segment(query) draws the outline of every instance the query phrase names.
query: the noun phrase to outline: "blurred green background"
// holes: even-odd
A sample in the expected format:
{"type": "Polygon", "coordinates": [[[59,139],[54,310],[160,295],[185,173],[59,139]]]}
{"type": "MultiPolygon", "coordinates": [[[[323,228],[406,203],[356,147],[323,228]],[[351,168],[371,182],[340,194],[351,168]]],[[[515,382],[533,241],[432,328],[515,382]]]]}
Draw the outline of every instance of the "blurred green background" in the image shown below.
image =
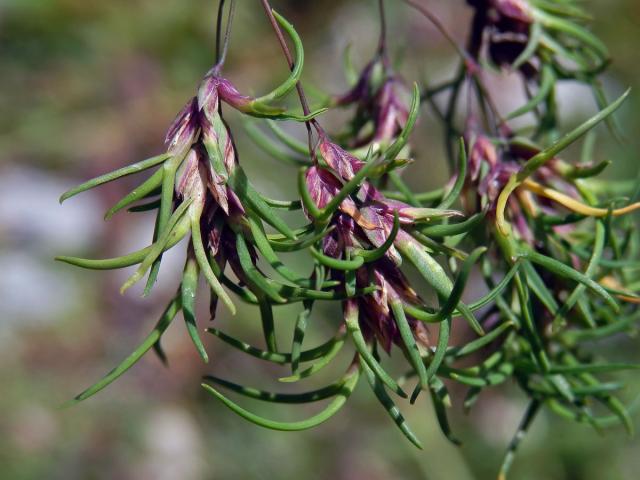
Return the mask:
{"type": "MultiPolygon", "coordinates": [[[[360,389],[339,415],[316,430],[293,434],[261,430],[236,417],[199,388],[200,377],[208,372],[268,389],[283,388],[265,380],[286,373],[230,351],[213,338],[206,338],[212,362],[202,365],[180,321],[171,326],[164,343],[171,362],[168,370],[151,354],[105,391],[70,410],[57,407],[114,366],[147,334],[175,286],[182,260],[179,247],[164,262],[159,286],[150,298],[142,299],[137,290],[120,297],[118,289],[128,272],[89,272],[52,262],[54,255],[114,256],[148,244],[153,228],[151,217],[120,214],[105,225],[101,213],[139,179],[130,178],[58,205],[57,197],[67,188],[90,177],[162,151],[165,130],[213,62],[216,2],[212,0],[0,0],[0,479],[350,479],[493,479],[527,400],[509,386],[484,395],[470,415],[462,415],[460,401],[455,402],[452,425],[464,444],[460,449],[448,444],[438,430],[427,395],[413,407],[401,405],[426,449],[419,452],[401,436],[365,387],[360,389]]],[[[522,446],[511,479],[636,480],[640,469],[639,444],[617,429],[602,435],[544,413],[522,446]]],[[[306,47],[305,83],[335,94],[347,88],[341,72],[341,51],[352,43],[357,66],[365,65],[376,47],[378,27],[373,0],[327,1],[274,0],[273,4],[298,28],[306,47]]],[[[246,93],[262,93],[286,74],[284,60],[257,1],[239,1],[226,74],[246,93]]],[[[388,1],[391,49],[407,59],[400,69],[407,80],[437,81],[451,75],[456,61],[450,48],[428,23],[397,1],[388,1]]],[[[584,1],[594,16],[593,28],[610,47],[614,62],[604,81],[611,98],[629,85],[639,87],[640,4],[635,0],[584,1]]],[[[293,194],[293,171],[264,155],[247,140],[236,115],[230,114],[243,165],[263,192],[282,199],[293,194]]],[[[439,128],[425,108],[415,140],[417,157],[408,181],[423,190],[447,179],[439,128]]],[[[628,140],[622,147],[606,140],[605,130],[598,145],[599,156],[616,160],[610,175],[628,178],[638,170],[640,88],[618,116],[628,140]]],[[[464,37],[468,12],[462,0],[424,0],[460,40],[464,37]]],[[[567,124],[594,111],[590,93],[570,84],[562,92],[567,124]]],[[[220,326],[258,345],[261,339],[254,333],[255,311],[243,308],[238,316],[215,319],[220,326]]],[[[248,402],[249,406],[275,418],[297,419],[316,411],[317,406],[289,409],[248,402]]],[[[340,320],[339,313],[329,309],[315,313],[315,340],[325,337],[340,320]]],[[[629,360],[640,360],[636,340],[621,339],[603,347],[629,360]]],[[[492,79],[500,89],[499,104],[507,105],[521,93],[511,77],[492,79]]],[[[629,398],[640,388],[630,375],[629,398]]],[[[322,120],[330,127],[343,116],[322,120]]],[[[302,127],[293,125],[290,131],[302,135],[302,127]]]]}

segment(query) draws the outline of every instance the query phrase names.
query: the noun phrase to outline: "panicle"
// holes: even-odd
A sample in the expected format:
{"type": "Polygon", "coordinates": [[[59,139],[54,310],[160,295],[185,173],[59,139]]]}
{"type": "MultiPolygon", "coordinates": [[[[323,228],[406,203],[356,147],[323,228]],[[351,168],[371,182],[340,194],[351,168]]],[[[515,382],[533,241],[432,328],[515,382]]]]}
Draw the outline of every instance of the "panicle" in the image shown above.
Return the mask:
{"type": "MultiPolygon", "coordinates": [[[[638,366],[601,360],[582,345],[632,331],[637,320],[640,239],[630,214],[640,209],[631,187],[598,177],[610,163],[595,161],[591,129],[604,121],[615,132],[612,116],[628,95],[608,104],[597,77],[609,62],[606,48],[584,25],[585,14],[571,1],[466,0],[473,13],[466,48],[461,47],[428,9],[405,0],[438,27],[460,54],[459,70],[443,85],[408,88],[389,60],[383,2],[380,2],[381,34],[376,55],[358,74],[346,63],[351,89],[326,101],[329,108],[353,108],[353,115],[344,129],[324,130],[318,117],[326,108],[310,109],[300,80],[304,63],[303,44],[292,25],[262,2],[290,65],[287,79],[260,98],[244,95],[222,74],[225,54],[209,72],[167,131],[165,153],[95,178],[65,193],[60,200],[134,173],[149,171],[147,178],[107,212],[106,218],[123,209],[157,214],[151,245],[128,255],[104,260],[58,257],[69,264],[103,270],[138,266],[122,290],[147,277],[145,295],[156,282],[164,251],[186,243],[186,260],[177,291],[149,336],[120,365],[75,398],[74,403],[90,397],[114,381],[151,349],[165,359],[160,340],[170,323],[181,313],[189,336],[204,363],[209,359],[196,316],[199,280],[207,281],[210,319],[218,317],[220,300],[233,315],[240,300],[256,310],[244,320],[264,335],[264,350],[213,327],[206,330],[222,342],[253,357],[291,368],[283,382],[296,382],[338,365],[337,353],[349,348],[353,360],[334,383],[304,393],[274,393],[247,387],[211,375],[204,378],[203,387],[227,407],[255,424],[278,430],[302,430],[322,423],[337,413],[364,376],[374,395],[408,440],[422,448],[391,396],[408,397],[403,388],[415,379],[411,402],[422,392],[429,392],[442,433],[456,445],[447,417],[450,383],[469,389],[464,408],[470,408],[482,392],[510,382],[531,400],[500,471],[505,479],[517,447],[537,413],[544,407],[563,417],[600,428],[617,422],[632,430],[631,415],[618,396],[619,385],[603,381],[601,375],[638,366]],[[298,168],[298,198],[283,200],[266,197],[254,185],[240,163],[241,150],[224,116],[229,107],[253,119],[246,129],[262,151],[298,168]],[[428,107],[435,115],[420,126],[420,136],[430,141],[434,118],[441,119],[451,178],[443,187],[422,192],[418,176],[405,183],[403,173],[412,171],[412,133],[417,130],[418,113],[428,107]],[[563,80],[580,81],[594,90],[600,112],[562,136],[555,87],[563,80]],[[322,412],[298,422],[277,422],[250,412],[218,391],[216,384],[246,397],[288,404],[329,400],[322,412]],[[487,64],[514,70],[532,95],[513,112],[502,112],[494,98],[502,94],[487,78],[499,74],[487,64]],[[305,332],[325,322],[316,302],[333,302],[342,309],[342,322],[330,339],[312,348],[306,347],[305,332]],[[287,252],[301,252],[313,268],[300,274],[280,257],[287,252]],[[275,122],[305,122],[309,142],[302,143],[275,122]],[[303,114],[291,113],[275,103],[296,89],[303,114]],[[298,308],[293,331],[282,332],[282,305],[298,308]],[[581,162],[573,162],[566,149],[586,135],[581,162]],[[404,374],[388,370],[389,355],[401,355],[406,366],[404,374]],[[599,418],[588,408],[596,400],[611,413],[599,418]],[[511,121],[518,117],[529,123],[525,129],[511,121]],[[295,50],[291,53],[282,33],[287,33],[295,50]]],[[[427,155],[416,155],[429,176],[440,164],[430,143],[427,155]]],[[[295,172],[282,168],[282,184],[297,177],[295,172]]],[[[228,31],[235,4],[231,2],[228,31]]]]}

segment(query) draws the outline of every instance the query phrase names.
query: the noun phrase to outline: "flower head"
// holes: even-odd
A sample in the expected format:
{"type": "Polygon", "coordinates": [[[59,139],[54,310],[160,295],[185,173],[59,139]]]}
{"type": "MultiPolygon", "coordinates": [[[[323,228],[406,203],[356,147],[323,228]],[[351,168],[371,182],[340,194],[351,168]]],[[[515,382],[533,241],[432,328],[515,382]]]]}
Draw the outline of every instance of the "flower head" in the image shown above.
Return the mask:
{"type": "Polygon", "coordinates": [[[356,83],[350,91],[336,98],[335,103],[339,106],[356,106],[356,111],[352,126],[356,133],[350,146],[356,148],[371,143],[390,144],[397,136],[407,123],[409,112],[408,104],[409,92],[401,78],[392,72],[388,64],[384,59],[376,58],[366,65],[356,83]],[[370,126],[366,125],[365,119],[372,122],[370,126]]]}

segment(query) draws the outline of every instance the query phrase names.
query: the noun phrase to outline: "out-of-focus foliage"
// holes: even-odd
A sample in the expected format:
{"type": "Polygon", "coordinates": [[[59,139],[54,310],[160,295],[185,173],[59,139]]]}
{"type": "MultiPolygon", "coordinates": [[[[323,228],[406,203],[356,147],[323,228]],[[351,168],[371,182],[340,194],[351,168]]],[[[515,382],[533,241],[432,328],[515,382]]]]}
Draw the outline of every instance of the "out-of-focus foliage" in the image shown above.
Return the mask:
{"type": "MultiPolygon", "coordinates": [[[[259,385],[267,373],[274,379],[284,371],[253,363],[205,338],[213,362],[204,369],[179,323],[173,326],[164,345],[171,359],[169,373],[153,357],[146,358],[121,380],[91,402],[64,411],[56,408],[82,384],[93,380],[122,358],[151,327],[161,301],[141,302],[133,295],[120,298],[117,289],[126,276],[75,272],[50,262],[54,253],[82,250],[87,256],[108,257],[144,246],[151,224],[124,214],[112,220],[116,226],[107,230],[93,220],[99,207],[111,205],[136,183],[109,186],[81,200],[70,201],[64,216],[55,201],[60,191],[88,177],[156,153],[166,126],[213,61],[215,2],[141,1],[106,2],[13,0],[0,4],[0,159],[0,269],[0,379],[2,383],[0,431],[0,470],[3,478],[348,478],[490,478],[517,424],[526,401],[508,386],[482,398],[469,419],[452,419],[464,447],[458,449],[445,442],[425,397],[405,413],[426,447],[420,452],[400,440],[365,392],[359,392],[338,419],[314,431],[294,435],[261,430],[244,423],[205,396],[197,386],[203,373],[224,372],[224,377],[259,385]]],[[[609,431],[604,441],[583,428],[544,414],[523,446],[512,478],[634,479],[639,460],[623,431],[609,431]]],[[[301,31],[309,60],[305,80],[331,92],[346,90],[335,61],[348,40],[363,59],[374,48],[378,21],[371,1],[301,2],[273,2],[301,31]]],[[[242,88],[269,87],[285,65],[259,8],[238,9],[227,73],[242,88]],[[264,69],[265,60],[279,68],[264,69]]],[[[591,2],[596,30],[611,49],[614,64],[604,81],[613,90],[638,83],[634,41],[639,35],[640,8],[631,1],[591,2]]],[[[425,58],[424,63],[401,65],[410,75],[440,81],[454,58],[448,46],[415,15],[395,3],[390,11],[391,49],[409,44],[413,54],[425,58]]],[[[619,119],[630,141],[621,148],[608,141],[597,143],[599,158],[616,158],[612,176],[627,178],[637,170],[634,155],[640,145],[634,133],[640,122],[636,113],[640,98],[636,94],[619,119]]],[[[244,140],[238,150],[245,167],[265,193],[276,193],[281,167],[244,140]]],[[[461,19],[469,15],[462,2],[428,2],[462,40],[461,19]]],[[[443,183],[449,174],[417,163],[408,182],[423,191],[443,183]]],[[[433,133],[415,141],[422,158],[433,158],[433,165],[445,165],[444,152],[427,150],[440,139],[436,120],[425,116],[421,124],[433,124],[433,133]]],[[[238,316],[217,319],[230,331],[252,338],[243,317],[254,313],[241,308],[238,316]]],[[[633,357],[633,342],[622,338],[604,347],[613,358],[633,357]]],[[[564,126],[573,125],[573,115],[593,114],[593,105],[585,103],[583,111],[562,110],[564,126]]],[[[520,90],[506,78],[502,84],[505,106],[520,90]]],[[[152,298],[167,298],[176,286],[162,280],[152,298]]],[[[339,325],[340,313],[327,308],[322,314],[339,325]]],[[[559,98],[589,93],[568,86],[559,98]]],[[[170,256],[166,261],[178,272],[183,259],[170,256]]],[[[628,373],[630,395],[639,387],[628,373]]],[[[262,406],[266,414],[288,415],[262,406]]]]}

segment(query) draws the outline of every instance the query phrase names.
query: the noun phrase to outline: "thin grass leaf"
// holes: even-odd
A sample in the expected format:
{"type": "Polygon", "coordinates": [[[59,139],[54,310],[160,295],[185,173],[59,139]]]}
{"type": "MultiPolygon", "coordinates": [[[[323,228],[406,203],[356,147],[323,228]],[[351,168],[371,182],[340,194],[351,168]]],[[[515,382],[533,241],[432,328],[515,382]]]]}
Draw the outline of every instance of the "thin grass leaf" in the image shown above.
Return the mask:
{"type": "MultiPolygon", "coordinates": [[[[407,241],[403,242],[397,242],[396,246],[400,251],[416,268],[422,276],[436,291],[440,297],[447,298],[452,294],[453,284],[443,269],[420,245],[413,241],[407,241]]],[[[484,331],[468,308],[463,303],[459,302],[457,306],[459,312],[476,332],[480,335],[484,335],[484,331]]]]}
{"type": "Polygon", "coordinates": [[[433,378],[439,371],[445,358],[450,337],[452,322],[448,317],[445,321],[441,322],[438,336],[438,340],[435,351],[431,359],[427,371],[427,375],[429,379],[433,378]]]}
{"type": "MultiPolygon", "coordinates": [[[[307,368],[291,376],[279,378],[279,381],[287,383],[296,382],[304,378],[307,378],[315,374],[331,363],[331,362],[341,350],[345,342],[344,336],[338,339],[332,344],[330,349],[316,362],[307,368]]],[[[293,354],[292,359],[293,361],[293,354]]],[[[302,355],[301,360],[302,362],[302,355]]]]}
{"type": "MultiPolygon", "coordinates": [[[[587,409],[583,408],[577,411],[567,406],[562,402],[555,398],[548,397],[544,400],[546,404],[552,412],[564,418],[580,423],[587,423],[597,429],[602,428],[599,422],[599,418],[592,415],[587,409]]],[[[616,424],[619,424],[619,419],[614,416],[616,424]]]]}
{"type": "Polygon", "coordinates": [[[535,95],[526,103],[514,111],[507,115],[506,119],[509,120],[516,118],[532,111],[535,109],[547,98],[554,88],[556,83],[556,78],[552,66],[545,64],[542,68],[539,88],[535,95]]]}
{"type": "MultiPolygon", "coordinates": [[[[417,203],[427,202],[434,202],[439,201],[443,198],[445,193],[443,188],[439,188],[432,191],[424,192],[412,195],[417,201],[417,203]]],[[[384,190],[382,192],[387,198],[395,200],[407,201],[407,196],[401,192],[384,190]]]]}
{"type": "Polygon", "coordinates": [[[307,237],[303,237],[293,241],[279,241],[268,239],[275,252],[287,252],[303,250],[315,244],[334,230],[335,226],[330,226],[330,227],[322,230],[307,237]]]}
{"type": "Polygon", "coordinates": [[[237,166],[229,177],[229,184],[233,190],[243,203],[247,204],[267,223],[291,240],[296,240],[297,238],[286,222],[276,215],[250,183],[245,173],[241,167],[237,166]]]}
{"type": "Polygon", "coordinates": [[[373,285],[357,290],[351,294],[346,292],[317,290],[281,284],[271,280],[267,280],[269,284],[273,286],[279,294],[286,298],[288,303],[303,301],[307,299],[320,300],[343,300],[366,295],[378,290],[377,286],[373,285]]]}
{"type": "Polygon", "coordinates": [[[220,385],[246,397],[268,402],[288,404],[299,404],[316,402],[333,397],[340,393],[344,387],[346,380],[342,379],[334,383],[322,388],[302,393],[279,393],[269,392],[262,390],[237,384],[211,375],[206,375],[203,380],[220,385]]]}
{"type": "Polygon", "coordinates": [[[463,407],[466,415],[468,414],[479,398],[479,395],[482,393],[483,389],[479,387],[470,387],[467,393],[463,402],[463,407]]]}
{"type": "Polygon", "coordinates": [[[542,25],[538,22],[534,22],[529,29],[528,41],[525,48],[511,65],[512,70],[517,70],[527,62],[528,62],[535,53],[540,45],[542,30],[542,25]]]}
{"type": "MultiPolygon", "coordinates": [[[[606,229],[603,222],[597,221],[596,226],[593,250],[591,258],[584,273],[589,278],[593,277],[597,268],[604,249],[606,233],[606,229]]],[[[555,316],[552,322],[552,331],[556,332],[566,324],[565,318],[583,294],[586,287],[584,284],[580,284],[574,289],[555,316]]]]}
{"type": "MultiPolygon", "coordinates": [[[[521,263],[521,260],[517,260],[511,268],[498,284],[495,285],[487,294],[476,301],[468,305],[468,307],[471,312],[475,312],[487,306],[497,299],[504,290],[510,283],[520,267],[521,263]]],[[[425,310],[405,303],[404,308],[406,313],[417,319],[428,323],[439,318],[436,311],[430,312],[425,310]]],[[[458,316],[461,314],[458,311],[454,311],[453,316],[458,316]]]]}
{"type": "MultiPolygon", "coordinates": [[[[597,396],[598,400],[602,403],[620,419],[630,437],[634,436],[634,426],[629,413],[621,401],[611,394],[605,393],[597,396]]],[[[595,376],[590,373],[580,373],[578,377],[588,385],[588,386],[596,388],[602,384],[600,382],[595,376]]],[[[570,354],[566,354],[563,359],[569,366],[579,366],[579,360],[570,354]]]]}
{"type": "Polygon", "coordinates": [[[213,334],[232,347],[259,359],[283,365],[290,362],[291,359],[290,354],[262,350],[227,334],[218,329],[210,327],[206,329],[206,332],[213,334]]]}
{"type": "Polygon", "coordinates": [[[215,275],[209,262],[202,241],[202,235],[200,227],[200,219],[194,216],[191,220],[191,226],[192,234],[191,238],[194,249],[195,256],[201,271],[205,277],[214,294],[218,296],[228,308],[233,316],[236,312],[236,308],[231,299],[220,283],[216,275],[215,275]]]}
{"type": "Polygon", "coordinates": [[[345,48],[342,56],[342,60],[343,72],[348,85],[352,87],[356,85],[359,79],[359,75],[354,66],[352,60],[351,54],[352,50],[352,45],[348,43],[345,48]]]}
{"type": "Polygon", "coordinates": [[[524,321],[522,324],[524,333],[533,352],[534,357],[541,372],[545,372],[549,373],[550,369],[550,362],[541,337],[536,325],[531,307],[530,293],[526,276],[520,270],[515,278],[516,288],[518,295],[520,306],[520,314],[524,321]]]}
{"type": "Polygon", "coordinates": [[[392,171],[387,174],[389,179],[400,192],[402,196],[398,199],[406,202],[415,207],[420,207],[422,206],[421,202],[411,189],[402,179],[397,172],[392,171]]]}
{"type": "Polygon", "coordinates": [[[490,304],[499,297],[504,290],[509,284],[518,271],[521,265],[521,261],[517,260],[515,262],[507,273],[486,295],[474,302],[468,305],[469,309],[474,312],[490,304]]]}
{"type": "Polygon", "coordinates": [[[266,123],[268,127],[275,136],[279,140],[286,146],[293,151],[306,157],[310,156],[309,155],[309,145],[299,140],[288,134],[278,126],[276,122],[271,120],[267,120],[266,123]]]}
{"type": "Polygon", "coordinates": [[[321,107],[312,111],[307,114],[301,113],[292,113],[286,112],[282,109],[261,104],[253,103],[250,110],[245,112],[257,118],[262,118],[285,121],[290,120],[300,122],[308,122],[318,116],[329,110],[325,107],[321,107]]]}
{"type": "Polygon", "coordinates": [[[587,30],[580,26],[574,23],[556,16],[547,14],[538,9],[533,9],[534,18],[548,29],[555,30],[575,38],[592,48],[600,57],[605,59],[609,56],[608,49],[600,40],[587,30]]]}
{"type": "Polygon", "coordinates": [[[257,295],[264,338],[269,351],[277,352],[278,351],[276,334],[273,313],[272,307],[266,299],[264,295],[257,295]]]}
{"type": "MultiPolygon", "coordinates": [[[[605,108],[609,103],[602,83],[599,79],[595,79],[591,84],[592,91],[597,105],[599,109],[605,108]]],[[[624,135],[621,127],[618,121],[614,117],[610,117],[605,120],[608,130],[612,137],[620,144],[624,143],[624,135]]]]}
{"type": "MultiPolygon", "coordinates": [[[[176,155],[162,165],[163,172],[162,185],[160,196],[160,205],[156,221],[156,227],[154,233],[154,240],[162,238],[170,220],[173,207],[174,191],[176,173],[186,154],[187,153],[176,155]]],[[[150,292],[157,279],[159,272],[162,254],[160,254],[151,267],[144,291],[144,296],[147,296],[150,292]]]]}
{"type": "MultiPolygon", "coordinates": [[[[610,428],[620,424],[620,418],[616,415],[587,418],[583,412],[577,412],[567,407],[555,399],[550,398],[545,401],[547,405],[556,414],[564,418],[574,421],[591,424],[598,428],[610,428]]],[[[626,409],[630,416],[634,414],[640,409],[640,396],[637,396],[626,409]]]]}
{"type": "MultiPolygon", "coordinates": [[[[608,373],[629,370],[640,370],[640,364],[622,363],[590,363],[588,364],[562,365],[552,365],[550,368],[548,373],[553,374],[576,374],[589,373],[591,374],[608,373]]],[[[534,373],[537,371],[535,365],[524,361],[518,364],[518,368],[529,373],[534,373]]]]}
{"type": "Polygon", "coordinates": [[[155,354],[165,367],[168,367],[169,363],[168,362],[168,358],[162,346],[160,339],[154,343],[154,344],[152,348],[155,354]]]}
{"type": "Polygon", "coordinates": [[[464,262],[445,302],[437,313],[435,313],[432,321],[440,321],[452,315],[460,303],[463,294],[470,274],[473,267],[477,262],[480,256],[482,255],[487,251],[487,247],[478,247],[470,254],[464,262]]]}
{"type": "Polygon", "coordinates": [[[446,410],[447,408],[447,403],[450,406],[449,394],[446,387],[442,381],[436,377],[431,379],[431,380],[429,389],[435,412],[441,431],[450,442],[457,446],[461,446],[463,443],[454,436],[451,430],[446,410]]]}
{"type": "Polygon", "coordinates": [[[217,391],[212,387],[203,383],[202,387],[207,391],[213,395],[234,412],[249,421],[263,427],[275,430],[288,431],[298,431],[312,428],[326,421],[336,414],[341,408],[354,390],[359,378],[360,370],[351,368],[344,379],[344,384],[337,395],[325,409],[319,413],[305,420],[294,422],[281,422],[267,419],[252,413],[238,405],[217,391]]]}
{"type": "Polygon", "coordinates": [[[295,54],[293,65],[289,77],[280,85],[270,92],[256,99],[254,103],[261,104],[267,104],[274,100],[281,98],[292,90],[298,82],[302,73],[304,62],[304,51],[301,39],[292,25],[282,16],[274,10],[271,11],[276,20],[285,31],[290,38],[294,46],[295,54]]]}
{"type": "Polygon", "coordinates": [[[573,386],[565,376],[556,374],[554,375],[546,375],[545,378],[552,386],[557,393],[571,403],[575,403],[576,399],[575,395],[573,391],[573,386]]]}
{"type": "Polygon", "coordinates": [[[460,347],[452,347],[448,349],[446,355],[458,359],[475,353],[490,344],[508,330],[514,327],[514,323],[508,321],[498,326],[489,332],[484,336],[470,342],[460,347]]]}
{"type": "Polygon", "coordinates": [[[409,401],[413,404],[417,398],[421,390],[425,390],[429,389],[429,378],[427,374],[427,370],[424,364],[420,350],[416,342],[412,331],[403,309],[401,299],[391,300],[390,304],[398,331],[405,347],[406,353],[419,378],[419,383],[416,387],[409,401]]]}
{"type": "Polygon", "coordinates": [[[552,258],[533,251],[528,251],[523,255],[530,261],[537,264],[551,272],[582,284],[587,288],[604,299],[615,312],[619,311],[619,307],[617,303],[609,293],[600,285],[590,278],[574,269],[552,258]]]}
{"type": "Polygon", "coordinates": [[[248,249],[247,244],[242,234],[236,234],[236,248],[240,265],[250,286],[260,301],[260,294],[263,293],[277,303],[286,303],[286,299],[278,293],[261,273],[254,264],[252,257],[248,249]]]}
{"type": "Polygon", "coordinates": [[[55,260],[75,266],[88,269],[99,270],[110,270],[123,268],[141,263],[148,254],[152,247],[150,246],[120,257],[105,259],[86,259],[77,257],[63,256],[59,256],[55,257],[55,260]]]}
{"type": "Polygon", "coordinates": [[[137,269],[125,282],[119,291],[123,293],[143,277],[146,272],[167,248],[171,233],[175,229],[184,229],[189,224],[190,220],[186,213],[193,199],[190,199],[182,202],[169,219],[165,229],[156,242],[152,246],[148,254],[137,269]]]}
{"type": "Polygon", "coordinates": [[[441,317],[435,309],[424,307],[420,307],[404,303],[403,308],[406,314],[420,321],[427,323],[439,323],[443,321],[441,317]]]}
{"type": "Polygon", "coordinates": [[[136,363],[140,360],[141,357],[155,345],[176,316],[181,307],[180,297],[176,296],[169,304],[152,331],[134,351],[122,362],[99,381],[79,394],[72,400],[66,403],[65,406],[72,406],[96,394],[118,378],[136,363]]]}
{"type": "Polygon", "coordinates": [[[157,165],[165,161],[171,155],[167,153],[164,153],[113,171],[90,180],[67,191],[60,197],[59,202],[62,203],[66,200],[80,193],[94,188],[98,186],[126,176],[144,171],[157,165]]]}
{"type": "MultiPolygon", "coordinates": [[[[291,354],[265,351],[251,345],[233,337],[215,328],[207,328],[206,332],[214,335],[232,347],[256,358],[274,363],[283,364],[291,363],[291,354]]],[[[324,357],[334,350],[336,343],[344,342],[346,335],[345,329],[340,329],[336,335],[326,342],[318,346],[300,353],[300,362],[306,362],[313,361],[324,357]]]]}
{"type": "Polygon", "coordinates": [[[541,8],[549,13],[569,17],[573,17],[577,20],[588,22],[593,21],[593,17],[584,11],[577,5],[572,5],[572,0],[566,1],[556,2],[553,0],[535,0],[535,6],[541,8]]]}
{"type": "Polygon", "coordinates": [[[471,269],[481,255],[486,251],[486,247],[480,247],[470,254],[465,261],[446,301],[440,310],[432,313],[411,305],[405,304],[403,309],[417,319],[429,323],[437,323],[450,316],[456,311],[456,307],[460,302],[471,269]]]}
{"type": "Polygon", "coordinates": [[[361,365],[365,375],[374,393],[381,404],[406,438],[419,449],[423,449],[420,441],[411,430],[398,408],[385,390],[383,384],[380,380],[369,367],[366,362],[361,365]]]}
{"type": "Polygon", "coordinates": [[[143,199],[152,192],[162,185],[163,175],[163,168],[160,168],[153,173],[147,180],[133,190],[119,201],[111,208],[107,211],[104,217],[106,221],[119,211],[135,202],[143,199]]]}
{"type": "Polygon", "coordinates": [[[443,367],[440,373],[444,376],[452,379],[469,386],[482,388],[500,385],[509,379],[513,375],[514,369],[513,365],[509,363],[503,363],[495,371],[485,372],[483,376],[471,376],[457,370],[447,367],[443,367]]]}
{"type": "Polygon", "coordinates": [[[183,315],[189,335],[200,356],[205,363],[208,363],[209,358],[203,343],[198,332],[195,310],[196,297],[198,285],[199,271],[197,262],[191,251],[189,253],[185,265],[180,290],[183,315]]]}
{"type": "Polygon", "coordinates": [[[272,199],[265,196],[261,194],[262,199],[264,200],[267,205],[274,208],[281,209],[289,211],[296,211],[302,209],[302,204],[300,200],[292,201],[284,201],[272,199]]]}
{"type": "Polygon", "coordinates": [[[483,211],[473,215],[463,222],[452,224],[434,225],[420,228],[420,232],[424,235],[430,237],[451,237],[457,235],[468,233],[476,227],[482,224],[486,216],[487,210],[483,210],[483,211]]]}
{"type": "MultiPolygon", "coordinates": [[[[572,386],[572,392],[574,396],[579,397],[595,396],[610,393],[621,390],[624,386],[618,383],[599,383],[598,385],[576,386],[572,386]]],[[[549,396],[558,395],[557,391],[552,387],[545,384],[530,384],[526,386],[535,392],[549,396]]]]}
{"type": "Polygon", "coordinates": [[[586,326],[590,328],[596,328],[597,324],[592,312],[592,311],[588,297],[582,296],[577,299],[576,306],[578,311],[586,326]]]}
{"type": "Polygon", "coordinates": [[[560,309],[554,297],[553,293],[548,289],[544,281],[540,276],[531,263],[531,262],[524,261],[522,264],[522,273],[526,278],[528,288],[532,291],[535,295],[551,314],[555,314],[560,309]]]}
{"type": "Polygon", "coordinates": [[[244,288],[236,284],[224,274],[214,258],[209,258],[209,264],[215,278],[219,279],[219,283],[227,288],[245,302],[252,305],[258,305],[258,300],[255,294],[247,288],[244,288]]]}
{"type": "Polygon", "coordinates": [[[623,403],[617,398],[607,393],[604,397],[597,397],[613,414],[619,418],[621,423],[624,427],[629,437],[632,438],[635,436],[635,427],[633,421],[629,412],[623,403]]]}
{"type": "Polygon", "coordinates": [[[294,332],[291,351],[291,358],[292,356],[291,366],[292,374],[297,374],[300,360],[300,354],[306,331],[308,324],[308,320],[312,310],[313,302],[309,300],[307,301],[303,301],[303,310],[298,314],[294,328],[294,332]]]}
{"type": "MultiPolygon", "coordinates": [[[[601,267],[616,269],[620,268],[624,268],[635,269],[640,268],[640,262],[635,260],[614,260],[602,258],[598,262],[601,267]]],[[[580,258],[587,261],[591,258],[592,253],[591,253],[577,245],[572,245],[570,250],[574,253],[580,258]]]]}
{"type": "Polygon", "coordinates": [[[494,352],[488,357],[479,364],[470,367],[458,368],[456,369],[456,373],[470,376],[481,377],[485,375],[497,367],[505,360],[505,355],[502,349],[494,352]]]}
{"type": "Polygon", "coordinates": [[[464,138],[461,137],[459,141],[458,169],[456,179],[452,188],[446,195],[437,208],[446,209],[451,207],[459,197],[466,180],[467,165],[468,165],[466,149],[464,138]]]}
{"type": "Polygon", "coordinates": [[[361,358],[376,377],[391,390],[403,398],[407,398],[407,394],[401,389],[397,383],[382,367],[371,352],[364,337],[359,325],[359,310],[357,304],[350,302],[346,308],[344,316],[348,334],[349,334],[361,358]]]}
{"type": "Polygon", "coordinates": [[[631,329],[636,322],[640,319],[640,311],[635,314],[621,319],[615,322],[595,328],[586,330],[571,330],[563,332],[560,337],[563,341],[572,345],[579,342],[592,341],[596,341],[607,338],[618,333],[625,332],[631,329]]]}
{"type": "Polygon", "coordinates": [[[593,165],[575,165],[572,169],[565,173],[565,176],[570,179],[582,179],[594,177],[599,176],[606,168],[612,164],[612,162],[608,160],[597,163],[598,164],[593,165]]]}
{"type": "Polygon", "coordinates": [[[278,273],[286,280],[299,284],[304,283],[309,286],[309,282],[302,278],[285,266],[277,256],[268,240],[261,224],[253,215],[249,214],[248,220],[248,224],[253,237],[254,243],[264,258],[271,266],[278,273]]]}
{"type": "MultiPolygon", "coordinates": [[[[610,207],[608,208],[599,208],[591,206],[581,202],[566,194],[540,184],[530,179],[525,179],[522,183],[524,189],[537,195],[548,198],[559,204],[563,207],[579,214],[589,217],[601,218],[610,216],[617,217],[627,215],[640,209],[640,203],[629,204],[623,207],[614,209],[610,207]]],[[[609,203],[611,206],[614,202],[613,199],[609,203]]],[[[581,192],[586,192],[583,187],[581,192]]]]}
{"type": "Polygon", "coordinates": [[[566,71],[565,65],[568,61],[574,63],[580,73],[588,71],[590,67],[590,63],[584,56],[569,49],[553,38],[553,36],[543,31],[541,34],[540,43],[543,48],[558,56],[562,60],[555,60],[553,64],[559,74],[564,72],[566,76],[570,76],[572,72],[566,71]]]}
{"type": "Polygon", "coordinates": [[[552,366],[551,372],[554,373],[570,374],[587,373],[591,374],[615,372],[619,371],[636,370],[640,370],[640,364],[636,363],[601,363],[579,364],[578,363],[571,365],[556,365],[552,366]]]}
{"type": "Polygon", "coordinates": [[[128,208],[127,211],[130,213],[138,213],[150,211],[158,209],[160,205],[160,200],[158,199],[153,201],[128,208]]]}
{"type": "Polygon", "coordinates": [[[518,448],[539,411],[541,405],[539,401],[533,399],[528,406],[517,430],[509,445],[507,452],[500,468],[498,480],[506,480],[507,476],[516,454],[518,448]]]}
{"type": "Polygon", "coordinates": [[[290,154],[281,150],[258,128],[254,122],[246,122],[244,126],[246,132],[249,137],[261,150],[280,162],[296,166],[304,166],[311,165],[311,159],[302,156],[290,154]]]}
{"type": "Polygon", "coordinates": [[[344,260],[331,257],[325,255],[313,247],[309,247],[309,251],[314,258],[321,264],[332,269],[344,271],[349,271],[359,269],[364,263],[364,258],[361,256],[356,256],[351,260],[344,260]]]}
{"type": "MultiPolygon", "coordinates": [[[[120,257],[105,259],[86,259],[77,257],[63,256],[56,256],[55,260],[82,268],[97,270],[108,270],[124,268],[141,263],[149,254],[153,248],[152,245],[120,257]]],[[[189,231],[189,225],[179,223],[176,228],[171,231],[169,235],[169,239],[166,245],[165,251],[173,247],[183,239],[189,231]]]]}

